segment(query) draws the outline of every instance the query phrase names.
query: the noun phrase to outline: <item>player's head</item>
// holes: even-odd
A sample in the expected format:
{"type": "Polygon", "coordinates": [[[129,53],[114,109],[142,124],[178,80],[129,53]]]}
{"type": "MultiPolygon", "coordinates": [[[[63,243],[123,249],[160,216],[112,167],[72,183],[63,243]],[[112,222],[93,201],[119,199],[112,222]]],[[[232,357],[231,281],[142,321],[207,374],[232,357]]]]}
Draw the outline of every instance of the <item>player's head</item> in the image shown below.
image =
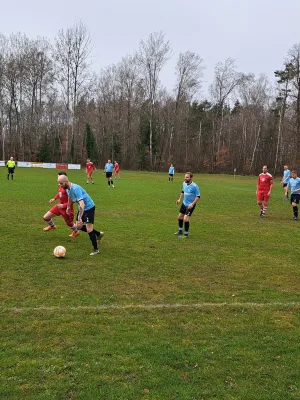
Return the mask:
{"type": "Polygon", "coordinates": [[[262,169],[263,171],[263,173],[267,173],[268,171],[268,166],[266,165],[264,165],[262,169]]]}
{"type": "Polygon", "coordinates": [[[87,160],[87,163],[91,162],[90,161],[89,157],[87,160]]]}
{"type": "Polygon", "coordinates": [[[10,159],[12,162],[14,158],[12,157],[10,157],[10,159]]]}
{"type": "Polygon", "coordinates": [[[284,170],[287,170],[288,169],[288,165],[284,165],[284,170]]]}
{"type": "Polygon", "coordinates": [[[170,164],[170,167],[173,167],[173,164],[170,164]]]}
{"type": "Polygon", "coordinates": [[[192,173],[188,171],[188,172],[185,173],[184,179],[185,183],[190,183],[192,181],[193,175],[192,173]]]}
{"type": "Polygon", "coordinates": [[[295,170],[293,170],[291,174],[293,179],[296,179],[297,177],[297,171],[295,170]]]}
{"type": "Polygon", "coordinates": [[[67,176],[67,173],[64,171],[59,171],[58,174],[58,176],[62,176],[61,175],[67,176]]]}
{"type": "Polygon", "coordinates": [[[114,161],[114,164],[117,164],[117,161],[114,161]]]}
{"type": "Polygon", "coordinates": [[[67,176],[65,175],[59,175],[58,178],[57,183],[58,181],[59,186],[60,186],[65,189],[68,189],[70,187],[70,183],[67,176]]]}
{"type": "Polygon", "coordinates": [[[109,158],[108,163],[111,163],[111,160],[109,158]]]}

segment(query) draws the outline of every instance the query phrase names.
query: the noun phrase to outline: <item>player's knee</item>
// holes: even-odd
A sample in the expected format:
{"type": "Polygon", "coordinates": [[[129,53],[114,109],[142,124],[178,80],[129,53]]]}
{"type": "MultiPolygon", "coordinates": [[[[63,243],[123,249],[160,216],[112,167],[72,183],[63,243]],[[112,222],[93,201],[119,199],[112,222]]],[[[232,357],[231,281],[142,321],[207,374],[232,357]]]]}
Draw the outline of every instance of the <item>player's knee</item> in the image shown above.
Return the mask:
{"type": "Polygon", "coordinates": [[[48,217],[46,213],[43,217],[44,222],[45,221],[49,221],[51,219],[49,218],[48,217]]]}

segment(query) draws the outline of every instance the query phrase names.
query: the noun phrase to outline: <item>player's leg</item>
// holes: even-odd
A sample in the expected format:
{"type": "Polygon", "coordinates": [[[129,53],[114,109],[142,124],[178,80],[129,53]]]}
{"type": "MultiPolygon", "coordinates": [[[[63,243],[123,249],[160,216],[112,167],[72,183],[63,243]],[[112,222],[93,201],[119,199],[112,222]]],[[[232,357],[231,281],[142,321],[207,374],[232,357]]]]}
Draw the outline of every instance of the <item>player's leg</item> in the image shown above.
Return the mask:
{"type": "Polygon", "coordinates": [[[185,207],[182,203],[178,217],[178,231],[173,234],[176,236],[181,236],[183,233],[183,228],[185,211],[185,207]]]}
{"type": "Polygon", "coordinates": [[[298,220],[298,209],[299,199],[297,195],[291,195],[291,203],[293,207],[293,213],[294,215],[293,220],[298,220]]]}
{"type": "Polygon", "coordinates": [[[262,218],[263,214],[263,194],[261,192],[257,192],[257,204],[260,208],[261,212],[260,210],[260,215],[262,218]]]}
{"type": "Polygon", "coordinates": [[[111,186],[114,187],[113,179],[112,178],[112,174],[110,178],[111,186]]]}
{"type": "Polygon", "coordinates": [[[68,236],[71,237],[75,237],[79,235],[78,229],[75,223],[74,222],[74,211],[72,212],[71,210],[70,215],[67,214],[65,209],[62,209],[61,212],[61,214],[66,223],[70,228],[72,231],[72,233],[68,236]]]}
{"type": "Polygon", "coordinates": [[[56,229],[56,227],[53,221],[53,217],[58,214],[52,212],[51,209],[43,216],[44,221],[49,225],[44,228],[43,227],[43,231],[47,231],[51,230],[56,229]]]}

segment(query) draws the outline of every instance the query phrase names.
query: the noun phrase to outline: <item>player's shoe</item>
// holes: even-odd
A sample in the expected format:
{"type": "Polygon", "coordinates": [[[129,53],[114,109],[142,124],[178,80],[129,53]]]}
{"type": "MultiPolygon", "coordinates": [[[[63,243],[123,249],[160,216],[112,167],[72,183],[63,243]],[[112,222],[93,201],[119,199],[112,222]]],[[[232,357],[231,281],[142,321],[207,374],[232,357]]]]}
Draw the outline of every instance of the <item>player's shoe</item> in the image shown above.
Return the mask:
{"type": "Polygon", "coordinates": [[[98,244],[104,235],[104,232],[100,232],[100,233],[97,237],[97,242],[98,244]]]}
{"type": "Polygon", "coordinates": [[[68,236],[72,238],[73,238],[78,236],[80,233],[79,231],[74,231],[68,236]]]}
{"type": "Polygon", "coordinates": [[[178,231],[174,233],[174,235],[179,237],[183,235],[183,232],[182,231],[178,231]]]}
{"type": "Polygon", "coordinates": [[[92,181],[92,184],[94,184],[94,181],[92,181]]]}
{"type": "Polygon", "coordinates": [[[184,239],[189,239],[189,236],[185,234],[183,236],[184,239]]]}
{"type": "Polygon", "coordinates": [[[114,185],[110,185],[113,187],[114,189],[114,185]]]}
{"type": "Polygon", "coordinates": [[[260,216],[262,219],[265,215],[266,214],[262,211],[261,210],[260,216]]]}
{"type": "Polygon", "coordinates": [[[294,216],[293,219],[294,220],[298,220],[298,217],[294,216]]]}
{"type": "Polygon", "coordinates": [[[49,224],[47,227],[43,228],[43,231],[46,231],[55,230],[56,228],[55,224],[52,228],[49,224]]]}
{"type": "Polygon", "coordinates": [[[90,253],[91,256],[95,255],[99,253],[99,250],[97,249],[95,249],[91,252],[93,253],[90,253]]]}
{"type": "Polygon", "coordinates": [[[88,180],[86,183],[89,184],[88,180]]]}

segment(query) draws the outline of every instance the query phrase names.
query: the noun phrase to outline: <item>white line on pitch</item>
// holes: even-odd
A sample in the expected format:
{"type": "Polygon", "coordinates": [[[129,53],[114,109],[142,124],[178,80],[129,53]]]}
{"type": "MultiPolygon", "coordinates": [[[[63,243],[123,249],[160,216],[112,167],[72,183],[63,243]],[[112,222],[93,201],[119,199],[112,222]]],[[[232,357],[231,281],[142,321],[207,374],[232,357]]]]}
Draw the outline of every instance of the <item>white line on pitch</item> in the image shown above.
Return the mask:
{"type": "Polygon", "coordinates": [[[16,312],[39,311],[93,311],[116,310],[139,309],[143,310],[166,309],[183,309],[181,308],[192,309],[217,308],[225,307],[232,308],[275,308],[279,307],[286,308],[300,308],[300,302],[268,302],[264,303],[252,302],[224,302],[216,303],[205,302],[201,303],[183,303],[149,304],[106,305],[86,306],[70,306],[66,305],[56,306],[42,306],[44,305],[33,307],[18,307],[20,306],[12,307],[0,306],[0,311],[12,311],[16,312]]]}

